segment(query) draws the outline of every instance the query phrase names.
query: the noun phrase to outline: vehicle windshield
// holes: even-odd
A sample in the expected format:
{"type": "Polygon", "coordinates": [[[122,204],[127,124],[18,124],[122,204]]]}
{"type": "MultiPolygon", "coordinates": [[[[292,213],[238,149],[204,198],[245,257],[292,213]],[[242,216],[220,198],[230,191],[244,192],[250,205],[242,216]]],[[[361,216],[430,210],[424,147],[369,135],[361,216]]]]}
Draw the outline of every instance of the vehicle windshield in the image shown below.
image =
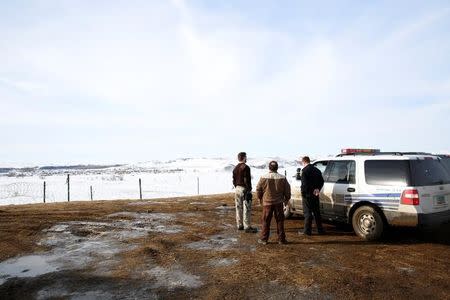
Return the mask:
{"type": "Polygon", "coordinates": [[[411,166],[413,185],[416,186],[426,186],[446,184],[450,184],[450,170],[443,164],[442,160],[428,159],[423,160],[415,160],[411,161],[411,166]]]}

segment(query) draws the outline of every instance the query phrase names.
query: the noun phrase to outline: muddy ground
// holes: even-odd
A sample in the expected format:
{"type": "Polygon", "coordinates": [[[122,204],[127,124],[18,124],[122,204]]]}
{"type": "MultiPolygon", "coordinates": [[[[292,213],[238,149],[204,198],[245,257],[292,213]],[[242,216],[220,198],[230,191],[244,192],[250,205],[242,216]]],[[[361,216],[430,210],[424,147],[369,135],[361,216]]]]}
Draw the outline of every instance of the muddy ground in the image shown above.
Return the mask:
{"type": "MultiPolygon", "coordinates": [[[[326,225],[327,236],[299,237],[297,232],[304,222],[298,217],[285,222],[289,245],[277,245],[274,231],[269,245],[256,244],[257,235],[235,231],[233,195],[223,195],[141,201],[78,202],[0,207],[0,299],[184,299],[189,298],[212,299],[345,299],[373,298],[378,299],[450,299],[450,231],[448,225],[431,235],[411,229],[392,229],[383,240],[373,243],[362,241],[346,226],[326,225]]],[[[259,226],[261,207],[254,204],[253,221],[259,226]]]]}

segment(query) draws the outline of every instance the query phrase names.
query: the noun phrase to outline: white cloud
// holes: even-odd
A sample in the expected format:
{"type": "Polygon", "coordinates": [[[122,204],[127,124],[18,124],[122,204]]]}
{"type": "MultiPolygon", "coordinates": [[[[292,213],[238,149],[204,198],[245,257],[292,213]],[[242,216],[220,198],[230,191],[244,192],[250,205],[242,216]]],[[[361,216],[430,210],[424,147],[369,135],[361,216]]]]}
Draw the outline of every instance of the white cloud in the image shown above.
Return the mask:
{"type": "Polygon", "coordinates": [[[29,93],[37,93],[41,92],[45,90],[45,85],[44,87],[41,83],[23,80],[14,80],[6,78],[0,78],[0,85],[5,85],[6,87],[10,87],[16,90],[29,93]]]}
{"type": "MultiPolygon", "coordinates": [[[[446,32],[432,30],[446,20],[450,11],[445,9],[410,20],[384,34],[368,37],[364,27],[343,28],[332,36],[312,31],[310,36],[291,30],[279,31],[267,24],[258,26],[236,13],[227,15],[194,7],[193,2],[175,1],[158,3],[143,3],[139,6],[116,4],[107,7],[65,2],[59,5],[57,12],[29,26],[1,25],[0,32],[9,43],[0,45],[0,102],[9,112],[0,122],[4,126],[57,126],[70,130],[72,134],[86,134],[86,128],[94,128],[112,135],[118,130],[117,136],[133,144],[144,136],[149,155],[162,156],[185,152],[195,155],[222,154],[235,148],[239,144],[263,155],[313,151],[327,154],[344,145],[378,144],[396,150],[399,145],[395,131],[416,131],[417,138],[429,142],[431,138],[428,133],[435,125],[448,130],[441,118],[449,112],[450,90],[450,74],[436,70],[439,76],[431,76],[430,65],[439,68],[448,55],[450,43],[446,32]],[[92,99],[92,104],[109,109],[91,109],[86,100],[74,111],[54,103],[69,101],[77,102],[77,98],[92,99]],[[411,116],[421,122],[405,122],[404,115],[411,116]],[[29,105],[30,100],[43,102],[42,107],[29,105]],[[412,103],[418,99],[426,104],[419,105],[412,103]],[[13,90],[26,91],[26,97],[13,90]],[[242,124],[249,129],[241,130],[242,124]]],[[[91,134],[93,148],[100,153],[103,146],[91,134]]],[[[102,141],[104,148],[117,147],[116,139],[102,141]]],[[[420,148],[421,143],[414,141],[404,147],[420,148]]],[[[442,143],[432,142],[436,147],[447,148],[442,143]]],[[[9,142],[9,149],[16,149],[17,144],[9,142]]],[[[379,18],[369,15],[364,22],[379,18]]],[[[51,151],[51,144],[42,151],[51,151]]],[[[126,154],[126,145],[119,148],[126,154]]],[[[55,140],[61,135],[54,132],[55,140]]]]}

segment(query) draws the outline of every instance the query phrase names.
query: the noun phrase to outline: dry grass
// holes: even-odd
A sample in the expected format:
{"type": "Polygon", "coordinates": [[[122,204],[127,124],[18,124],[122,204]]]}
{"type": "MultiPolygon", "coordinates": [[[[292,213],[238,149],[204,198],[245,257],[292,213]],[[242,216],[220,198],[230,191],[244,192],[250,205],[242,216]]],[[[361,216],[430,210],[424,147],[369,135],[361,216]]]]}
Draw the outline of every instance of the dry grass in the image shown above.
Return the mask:
{"type": "MultiPolygon", "coordinates": [[[[119,262],[108,276],[95,278],[84,271],[63,273],[72,280],[69,285],[73,289],[79,289],[87,285],[101,286],[107,284],[127,294],[127,289],[142,289],[142,282],[146,282],[146,271],[155,266],[169,269],[178,266],[202,279],[203,286],[197,289],[179,288],[173,290],[162,287],[154,288],[153,292],[164,298],[214,298],[245,299],[264,298],[268,299],[325,298],[447,298],[450,293],[449,275],[450,257],[447,234],[437,240],[423,239],[416,230],[394,230],[385,240],[375,243],[367,243],[358,239],[350,230],[327,225],[327,236],[299,237],[296,233],[303,223],[300,219],[286,220],[288,245],[271,244],[264,246],[256,244],[257,235],[235,232],[234,225],[233,195],[227,194],[210,196],[175,198],[167,200],[151,200],[147,203],[132,201],[106,201],[45,204],[0,207],[0,261],[13,257],[47,250],[37,245],[43,234],[43,230],[61,222],[74,221],[112,221],[106,216],[118,212],[172,213],[177,217],[168,223],[183,228],[182,232],[171,234],[151,233],[144,237],[127,241],[136,247],[119,255],[119,262]],[[187,247],[192,242],[206,243],[219,234],[222,239],[237,238],[237,242],[228,248],[203,250],[187,247]],[[234,264],[213,266],[211,262],[220,259],[238,261],[234,264]],[[193,202],[204,202],[207,204],[189,204],[193,202]],[[168,203],[151,204],[164,201],[168,203]],[[223,205],[223,209],[216,208],[223,205]]],[[[0,294],[5,298],[19,298],[25,295],[35,295],[41,289],[54,281],[54,277],[47,275],[39,279],[23,279],[11,280],[0,287],[0,294]]],[[[259,224],[261,208],[254,206],[253,222],[259,224]]],[[[77,232],[80,237],[90,232],[77,232]]]]}

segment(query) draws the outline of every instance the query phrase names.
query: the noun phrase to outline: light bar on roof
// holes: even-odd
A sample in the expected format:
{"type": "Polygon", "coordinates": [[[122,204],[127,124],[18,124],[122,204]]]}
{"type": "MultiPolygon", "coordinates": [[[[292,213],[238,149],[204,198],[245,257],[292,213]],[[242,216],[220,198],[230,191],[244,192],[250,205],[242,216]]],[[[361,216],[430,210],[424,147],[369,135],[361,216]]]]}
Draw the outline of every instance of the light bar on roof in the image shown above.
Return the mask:
{"type": "Polygon", "coordinates": [[[369,154],[373,153],[377,153],[381,151],[378,149],[365,149],[349,148],[345,148],[341,150],[341,154],[348,154],[365,153],[369,154]]]}

